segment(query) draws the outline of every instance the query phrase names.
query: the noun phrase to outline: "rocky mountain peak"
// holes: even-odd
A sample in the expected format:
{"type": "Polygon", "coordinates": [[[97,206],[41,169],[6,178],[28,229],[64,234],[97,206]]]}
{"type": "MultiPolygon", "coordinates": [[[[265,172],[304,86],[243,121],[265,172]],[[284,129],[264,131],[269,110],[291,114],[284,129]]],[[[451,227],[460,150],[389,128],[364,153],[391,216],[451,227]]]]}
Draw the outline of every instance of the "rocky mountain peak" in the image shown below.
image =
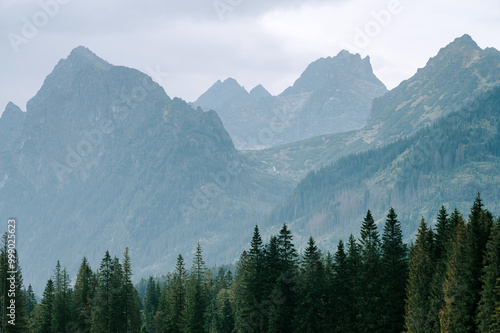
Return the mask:
{"type": "Polygon", "coordinates": [[[272,95],[260,84],[259,84],[250,91],[250,95],[258,99],[258,98],[262,98],[267,97],[272,95]]]}
{"type": "Polygon", "coordinates": [[[287,95],[297,93],[309,92],[328,85],[333,86],[345,80],[351,80],[354,78],[374,83],[383,86],[382,82],[374,75],[370,62],[370,57],[361,58],[360,54],[352,54],[346,50],[342,50],[334,57],[320,58],[309,65],[299,78],[295,82],[293,86],[286,89],[282,95],[287,95]]]}

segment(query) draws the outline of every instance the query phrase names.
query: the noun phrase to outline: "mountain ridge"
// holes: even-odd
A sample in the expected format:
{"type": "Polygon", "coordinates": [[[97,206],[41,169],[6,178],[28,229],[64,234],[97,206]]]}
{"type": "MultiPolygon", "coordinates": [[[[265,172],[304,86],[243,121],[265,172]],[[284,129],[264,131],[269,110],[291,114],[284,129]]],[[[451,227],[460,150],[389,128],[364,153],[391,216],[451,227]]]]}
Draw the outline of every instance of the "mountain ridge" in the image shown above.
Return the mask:
{"type": "Polygon", "coordinates": [[[259,95],[250,94],[232,78],[233,88],[224,90],[224,82],[217,81],[192,104],[206,110],[212,109],[217,111],[238,149],[259,149],[307,138],[323,134],[361,128],[366,122],[372,100],[387,91],[384,85],[373,73],[369,56],[362,59],[359,54],[354,55],[344,50],[334,57],[321,58],[311,63],[294,83],[277,96],[273,96],[266,91],[259,95]]]}

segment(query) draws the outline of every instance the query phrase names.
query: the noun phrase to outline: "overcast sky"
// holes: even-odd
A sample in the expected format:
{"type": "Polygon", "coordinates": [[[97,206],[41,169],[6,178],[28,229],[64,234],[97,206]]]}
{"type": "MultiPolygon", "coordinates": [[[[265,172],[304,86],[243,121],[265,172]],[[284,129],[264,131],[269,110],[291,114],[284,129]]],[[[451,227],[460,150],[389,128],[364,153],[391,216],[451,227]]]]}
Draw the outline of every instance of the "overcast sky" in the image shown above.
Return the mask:
{"type": "Polygon", "coordinates": [[[0,0],[0,113],[10,100],[26,111],[26,102],[34,96],[59,59],[66,58],[74,46],[83,45],[112,64],[133,67],[149,74],[164,87],[168,95],[193,101],[217,80],[232,77],[249,90],[260,83],[273,94],[279,94],[296,80],[309,63],[321,57],[334,56],[342,49],[370,57],[374,72],[389,89],[410,77],[444,46],[455,38],[467,33],[483,48],[490,47],[500,48],[500,1],[496,0],[292,0],[100,0],[0,0]]]}

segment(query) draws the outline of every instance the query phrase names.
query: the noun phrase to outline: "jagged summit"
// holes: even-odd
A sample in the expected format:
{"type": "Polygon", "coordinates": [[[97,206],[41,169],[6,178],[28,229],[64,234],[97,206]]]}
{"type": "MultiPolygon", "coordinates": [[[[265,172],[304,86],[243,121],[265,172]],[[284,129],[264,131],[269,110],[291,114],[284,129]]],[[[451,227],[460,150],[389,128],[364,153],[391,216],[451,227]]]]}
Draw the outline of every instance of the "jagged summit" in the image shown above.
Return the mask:
{"type": "Polygon", "coordinates": [[[472,38],[470,35],[466,34],[465,34],[462,36],[457,38],[449,44],[448,43],[447,47],[454,46],[464,47],[465,46],[474,48],[479,50],[481,49],[477,44],[472,38]]]}
{"type": "Polygon", "coordinates": [[[6,106],[5,110],[4,111],[1,115],[2,118],[12,114],[24,113],[23,112],[17,105],[10,101],[6,106]]]}
{"type": "Polygon", "coordinates": [[[442,67],[444,61],[444,65],[454,64],[462,67],[468,67],[472,63],[480,60],[483,51],[469,35],[466,34],[457,38],[447,45],[439,50],[438,54],[434,57],[429,59],[427,65],[432,68],[436,66],[442,67]]]}
{"type": "Polygon", "coordinates": [[[287,88],[281,95],[288,95],[296,93],[302,93],[316,90],[321,87],[328,85],[332,86],[337,85],[346,80],[354,78],[361,80],[370,82],[379,85],[384,85],[373,73],[369,57],[361,58],[360,54],[353,54],[346,50],[342,50],[334,57],[320,58],[309,65],[299,78],[295,82],[292,87],[287,88]]]}
{"type": "Polygon", "coordinates": [[[0,134],[2,135],[2,139],[0,141],[0,152],[6,150],[10,149],[12,143],[16,140],[20,133],[24,123],[26,113],[21,110],[18,106],[11,102],[9,102],[6,107],[0,118],[0,134]]]}
{"type": "Polygon", "coordinates": [[[89,49],[83,46],[79,46],[74,48],[69,55],[66,60],[73,64],[92,64],[96,66],[100,66],[104,69],[113,66],[107,62],[99,57],[89,49]]]}
{"type": "Polygon", "coordinates": [[[261,98],[271,96],[271,94],[260,84],[259,84],[250,91],[250,95],[256,98],[261,98]]]}

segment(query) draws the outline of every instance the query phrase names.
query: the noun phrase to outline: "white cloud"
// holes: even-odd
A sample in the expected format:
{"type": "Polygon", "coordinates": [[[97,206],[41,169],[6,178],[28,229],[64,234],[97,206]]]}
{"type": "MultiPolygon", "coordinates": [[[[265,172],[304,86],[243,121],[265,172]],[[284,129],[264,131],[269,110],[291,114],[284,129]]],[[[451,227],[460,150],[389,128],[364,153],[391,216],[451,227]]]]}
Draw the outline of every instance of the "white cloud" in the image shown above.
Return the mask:
{"type": "Polygon", "coordinates": [[[19,45],[19,53],[14,52],[6,36],[10,32],[21,34],[24,18],[31,20],[42,8],[37,0],[22,1],[3,0],[0,6],[0,48],[2,56],[0,71],[0,111],[10,99],[24,109],[26,101],[34,95],[46,76],[60,59],[66,57],[74,46],[84,45],[109,62],[143,70],[159,67],[168,74],[162,83],[170,96],[177,96],[193,101],[216,80],[232,76],[249,89],[261,83],[274,94],[278,94],[295,80],[309,63],[320,57],[333,56],[348,45],[363,56],[370,55],[375,73],[390,89],[409,77],[443,46],[465,33],[470,34],[481,47],[500,47],[500,14],[500,3],[496,0],[483,0],[480,6],[470,1],[392,0],[352,0],[348,1],[314,0],[305,1],[295,0],[220,0],[233,5],[221,20],[211,0],[170,1],[160,0],[134,1],[130,0],[88,1],[63,0],[68,4],[60,5],[57,13],[25,44],[19,45]],[[391,1],[400,1],[401,11],[391,16],[390,22],[374,35],[366,47],[356,48],[354,40],[358,30],[362,31],[374,21],[373,11],[387,10],[391,1]]]}

